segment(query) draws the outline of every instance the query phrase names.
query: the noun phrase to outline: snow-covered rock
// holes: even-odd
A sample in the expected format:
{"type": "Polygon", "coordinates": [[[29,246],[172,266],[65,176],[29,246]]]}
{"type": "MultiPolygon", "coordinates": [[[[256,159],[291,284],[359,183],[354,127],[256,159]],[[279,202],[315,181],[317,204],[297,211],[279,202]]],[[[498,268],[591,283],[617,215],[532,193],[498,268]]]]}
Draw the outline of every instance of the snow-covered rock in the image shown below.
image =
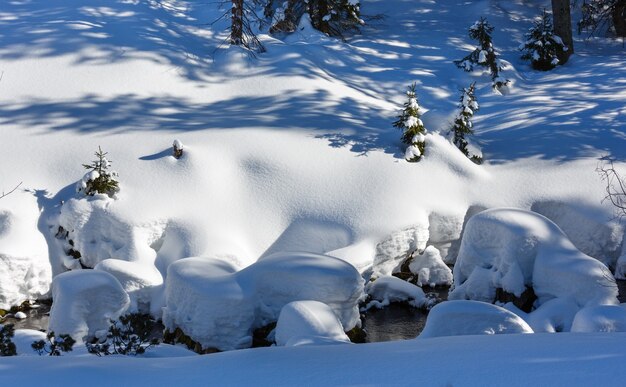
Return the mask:
{"type": "Polygon", "coordinates": [[[409,255],[415,251],[423,251],[426,247],[429,237],[428,218],[424,215],[422,221],[413,226],[407,228],[393,233],[385,240],[377,244],[376,249],[376,255],[373,262],[373,275],[376,276],[390,275],[396,270],[409,255]]]}
{"type": "Polygon", "coordinates": [[[97,264],[94,269],[106,272],[112,275],[119,281],[123,288],[130,298],[130,304],[128,308],[128,313],[151,313],[160,319],[160,304],[154,305],[157,308],[150,308],[154,304],[153,299],[159,295],[155,292],[159,290],[163,283],[163,279],[159,271],[154,266],[143,263],[131,262],[114,259],[107,259],[97,264]]]}
{"type": "MultiPolygon", "coordinates": [[[[573,299],[566,297],[549,300],[538,308],[527,315],[526,320],[536,333],[545,332],[553,333],[556,332],[570,332],[574,317],[580,308],[573,299]]],[[[518,313],[516,310],[516,314],[520,314],[524,312],[518,313]]]]}
{"type": "Polygon", "coordinates": [[[50,263],[48,259],[48,249],[45,239],[37,229],[39,213],[37,203],[33,196],[20,191],[16,191],[2,199],[0,210],[0,309],[8,309],[12,306],[18,305],[27,300],[35,299],[47,296],[52,277],[50,263]]]}
{"type": "Polygon", "coordinates": [[[430,285],[428,286],[447,285],[451,285],[453,281],[452,270],[444,263],[439,250],[432,246],[428,246],[422,254],[415,254],[412,261],[409,266],[411,273],[418,275],[417,284],[419,286],[430,285]]]}
{"type": "Polygon", "coordinates": [[[450,294],[450,299],[472,299],[491,303],[495,298],[496,289],[500,288],[517,296],[521,295],[527,287],[532,287],[538,299],[535,305],[538,306],[554,298],[571,297],[580,307],[589,304],[616,303],[617,289],[615,282],[609,270],[603,264],[579,251],[575,247],[555,224],[543,216],[532,212],[518,209],[500,208],[484,211],[472,217],[467,224],[454,270],[454,288],[450,294]]]}
{"type": "Polygon", "coordinates": [[[345,333],[342,324],[330,307],[323,303],[316,301],[296,301],[288,304],[283,307],[278,318],[275,333],[276,344],[280,346],[294,346],[308,344],[318,345],[323,344],[330,344],[351,343],[348,337],[345,333]]]}
{"type": "Polygon", "coordinates": [[[618,305],[599,305],[583,308],[575,315],[570,332],[626,332],[626,308],[618,305]]]}
{"type": "Polygon", "coordinates": [[[40,356],[33,349],[31,346],[33,342],[41,340],[46,340],[46,333],[40,331],[29,329],[18,329],[14,331],[14,336],[12,340],[16,347],[16,351],[18,356],[40,356]]]}
{"type": "Polygon", "coordinates": [[[437,305],[430,311],[423,332],[419,335],[419,339],[446,336],[526,333],[533,333],[532,329],[521,317],[499,306],[477,301],[446,301],[437,305]]]}
{"type": "Polygon", "coordinates": [[[392,276],[381,276],[374,281],[367,284],[365,288],[366,293],[373,299],[368,304],[366,308],[376,307],[381,308],[388,305],[393,302],[406,302],[415,307],[422,308],[429,307],[431,303],[421,288],[399,278],[392,276]]]}
{"type": "Polygon", "coordinates": [[[79,344],[89,337],[94,337],[108,330],[111,320],[116,320],[125,312],[130,303],[129,297],[117,279],[112,275],[103,271],[89,270],[78,270],[64,273],[56,276],[53,281],[52,288],[53,303],[50,313],[48,331],[53,331],[56,335],[67,334],[71,335],[79,344]]]}
{"type": "Polygon", "coordinates": [[[358,303],[363,297],[363,279],[353,266],[337,258],[309,253],[278,253],[267,257],[240,271],[236,271],[236,267],[220,260],[204,258],[190,258],[181,260],[170,265],[166,281],[166,304],[163,315],[164,326],[171,331],[178,328],[205,348],[215,348],[226,350],[249,347],[252,340],[252,330],[276,321],[282,308],[290,302],[304,300],[320,301],[328,305],[346,329],[351,329],[359,323],[358,303]]]}

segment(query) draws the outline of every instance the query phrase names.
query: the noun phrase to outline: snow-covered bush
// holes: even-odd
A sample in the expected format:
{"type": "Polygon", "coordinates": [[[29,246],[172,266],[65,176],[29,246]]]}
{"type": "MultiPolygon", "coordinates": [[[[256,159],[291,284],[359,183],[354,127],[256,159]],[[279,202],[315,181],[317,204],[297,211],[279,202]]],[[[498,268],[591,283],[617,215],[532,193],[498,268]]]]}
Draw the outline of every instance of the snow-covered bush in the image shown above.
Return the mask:
{"type": "Polygon", "coordinates": [[[424,328],[419,337],[420,339],[447,336],[470,335],[483,335],[529,333],[534,333],[531,327],[521,318],[515,314],[501,307],[483,302],[471,301],[447,301],[437,305],[430,311],[424,328]]]}
{"type": "Polygon", "coordinates": [[[115,171],[110,171],[111,163],[106,157],[107,152],[103,152],[99,146],[95,154],[98,159],[91,162],[91,164],[83,164],[83,167],[89,171],[87,172],[77,186],[77,192],[82,192],[86,195],[93,196],[96,194],[105,194],[112,198],[119,192],[119,184],[116,179],[118,175],[115,171]]]}
{"type": "Polygon", "coordinates": [[[120,316],[119,321],[112,320],[106,338],[102,339],[95,343],[87,343],[87,348],[90,353],[100,356],[104,356],[116,354],[123,355],[139,355],[144,353],[149,348],[153,346],[159,345],[159,339],[149,338],[156,324],[149,314],[133,313],[124,316],[120,316]]]}
{"type": "Polygon", "coordinates": [[[498,90],[509,83],[508,79],[503,78],[500,74],[503,68],[501,61],[498,59],[498,55],[492,43],[492,34],[494,27],[490,25],[486,19],[481,17],[481,19],[473,24],[469,29],[469,37],[478,41],[478,45],[474,51],[462,59],[454,62],[460,68],[468,72],[473,71],[476,65],[487,68],[490,72],[494,89],[498,90]]]}
{"type": "Polygon", "coordinates": [[[118,281],[110,274],[105,272],[92,270],[80,270],[63,273],[56,276],[53,281],[52,290],[54,302],[50,312],[49,331],[63,332],[69,334],[78,342],[88,341],[102,332],[106,332],[109,328],[111,319],[117,319],[127,308],[130,302],[129,298],[118,281]]]}
{"type": "Polygon", "coordinates": [[[554,34],[554,30],[551,17],[544,9],[542,17],[535,21],[533,26],[526,35],[526,41],[520,45],[520,50],[524,52],[521,58],[524,60],[530,60],[533,68],[545,71],[553,69],[559,62],[558,57],[568,50],[560,37],[554,34]]]}
{"type": "Polygon", "coordinates": [[[278,318],[275,333],[276,344],[280,346],[293,346],[313,344],[313,345],[350,343],[349,337],[345,334],[343,326],[335,314],[330,307],[323,303],[316,301],[304,300],[306,301],[295,301],[288,304],[283,307],[278,318]]]}
{"type": "Polygon", "coordinates": [[[428,286],[451,285],[453,281],[453,277],[452,272],[449,267],[445,264],[438,249],[433,246],[428,246],[423,252],[422,254],[414,254],[410,263],[409,264],[409,268],[412,273],[417,276],[416,283],[419,286],[428,286]]]}
{"type": "Polygon", "coordinates": [[[17,355],[16,351],[16,347],[12,340],[14,333],[14,328],[12,324],[8,324],[4,325],[0,325],[0,357],[5,356],[13,356],[17,355]]]}
{"type": "Polygon", "coordinates": [[[473,161],[479,165],[482,161],[482,156],[476,152],[470,152],[470,144],[467,137],[473,134],[473,125],[472,118],[475,112],[479,110],[479,106],[475,96],[475,81],[467,88],[463,88],[458,107],[459,107],[459,112],[455,118],[451,132],[453,137],[452,140],[454,144],[462,153],[473,161]]]}
{"type": "Polygon", "coordinates": [[[498,288],[519,297],[531,287],[538,298],[535,307],[555,298],[570,297],[581,307],[591,304],[609,304],[616,303],[617,289],[613,276],[605,265],[579,251],[553,222],[538,214],[525,210],[506,208],[498,208],[484,211],[472,217],[467,223],[454,269],[454,287],[449,296],[450,299],[470,299],[488,302],[494,302],[498,288]]]}
{"type": "Polygon", "coordinates": [[[418,161],[423,157],[425,149],[425,135],[427,131],[420,117],[421,113],[415,90],[417,84],[413,83],[408,89],[406,93],[408,98],[407,102],[404,103],[404,107],[397,119],[393,124],[393,126],[403,131],[402,136],[402,142],[409,145],[406,150],[405,158],[407,161],[414,162],[418,161]]]}
{"type": "Polygon", "coordinates": [[[46,354],[50,356],[61,356],[61,353],[66,352],[71,352],[73,349],[73,345],[77,342],[68,334],[62,334],[57,337],[53,331],[49,331],[46,336],[46,340],[39,340],[32,343],[32,349],[36,351],[40,355],[46,354]]]}

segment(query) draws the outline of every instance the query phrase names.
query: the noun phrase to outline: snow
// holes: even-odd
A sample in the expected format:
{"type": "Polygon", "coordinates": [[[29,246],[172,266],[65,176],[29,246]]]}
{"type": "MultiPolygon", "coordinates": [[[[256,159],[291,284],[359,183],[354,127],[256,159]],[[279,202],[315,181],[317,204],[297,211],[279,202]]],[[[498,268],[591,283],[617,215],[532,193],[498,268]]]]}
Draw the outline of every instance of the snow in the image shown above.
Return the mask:
{"type": "Polygon", "coordinates": [[[215,348],[226,350],[250,347],[252,342],[252,330],[276,322],[283,307],[293,301],[309,300],[322,302],[328,305],[347,331],[360,323],[358,305],[363,298],[363,280],[356,269],[344,261],[333,257],[309,253],[277,253],[264,258],[240,271],[229,263],[220,260],[207,258],[189,258],[178,261],[169,266],[165,289],[166,303],[163,313],[163,321],[167,330],[174,331],[177,327],[205,348],[215,348]]]}
{"type": "Polygon", "coordinates": [[[130,304],[127,310],[128,313],[150,313],[157,318],[160,318],[162,306],[159,299],[160,292],[163,282],[163,278],[159,271],[153,266],[132,262],[115,259],[107,259],[97,264],[93,269],[109,273],[114,276],[120,283],[130,299],[130,304]]]}
{"type": "Polygon", "coordinates": [[[453,281],[452,272],[444,262],[438,249],[432,246],[428,246],[421,254],[413,255],[413,261],[409,264],[409,268],[412,273],[418,275],[417,284],[418,286],[428,285],[432,287],[440,285],[451,285],[453,281]]]}
{"type": "MultiPolygon", "coordinates": [[[[364,15],[384,14],[387,18],[366,23],[359,34],[336,40],[313,29],[307,14],[295,32],[283,39],[263,33],[259,35],[268,50],[252,59],[244,50],[223,45],[229,20],[207,25],[229,8],[187,0],[83,2],[34,0],[27,2],[3,2],[0,18],[0,123],[4,148],[0,156],[0,192],[24,181],[21,188],[0,201],[0,309],[48,295],[52,275],[113,259],[133,263],[154,274],[153,265],[165,279],[170,266],[182,264],[188,257],[220,258],[231,268],[221,275],[229,277],[275,253],[297,250],[340,257],[364,274],[390,275],[408,254],[434,245],[447,263],[455,261],[462,232],[471,241],[474,231],[463,229],[463,220],[477,208],[508,207],[541,212],[559,226],[578,250],[603,262],[615,262],[618,276],[626,272],[626,256],[620,250],[624,237],[614,225],[612,205],[603,201],[605,187],[595,171],[598,156],[616,157],[616,170],[626,174],[625,93],[618,86],[626,76],[621,43],[603,38],[575,41],[575,56],[552,72],[534,72],[519,59],[518,46],[532,19],[548,2],[465,2],[460,9],[457,1],[368,1],[361,4],[364,15]],[[488,76],[480,71],[466,73],[451,64],[474,47],[464,28],[483,15],[496,27],[493,36],[514,87],[502,95],[492,92],[488,76]],[[475,166],[441,135],[456,111],[458,90],[474,82],[481,109],[472,123],[486,162],[475,166]],[[420,163],[405,163],[405,149],[391,124],[405,99],[404,88],[415,81],[420,104],[430,110],[421,117],[428,129],[426,153],[420,163]],[[121,190],[114,201],[102,196],[79,198],[74,187],[100,144],[120,174],[121,190]],[[540,211],[537,203],[560,203],[581,215],[553,215],[540,211]],[[68,256],[69,240],[55,238],[62,223],[82,261],[68,256]],[[178,160],[170,156],[173,138],[185,144],[185,156],[178,160]],[[436,226],[437,214],[451,218],[436,226]]],[[[507,338],[431,339],[432,344],[396,343],[384,345],[277,348],[223,354],[212,358],[124,364],[128,359],[80,359],[76,362],[3,359],[3,383],[33,384],[45,373],[52,384],[67,383],[68,373],[108,382],[164,383],[173,364],[184,370],[175,376],[202,383],[209,378],[217,383],[261,381],[276,384],[302,384],[302,375],[312,375],[311,383],[412,384],[415,378],[397,371],[409,363],[425,365],[424,378],[451,384],[555,384],[620,385],[623,380],[623,334],[526,335],[507,338]],[[486,365],[505,372],[485,372],[486,365]],[[306,372],[319,365],[325,372],[306,372]]],[[[574,309],[599,294],[613,298],[612,290],[600,291],[587,281],[604,271],[559,237],[542,244],[530,277],[545,292],[528,320],[545,331],[567,330],[574,309]],[[536,263],[555,252],[564,252],[549,266],[536,263]]],[[[510,277],[494,279],[519,291],[527,278],[496,264],[492,269],[475,267],[464,293],[472,299],[493,291],[494,267],[510,277]]],[[[166,306],[167,279],[163,288],[155,289],[151,307],[166,306]]],[[[263,319],[280,313],[272,306],[263,319]]]]}
{"type": "Polygon", "coordinates": [[[20,312],[15,313],[14,317],[19,320],[21,320],[27,318],[27,315],[23,312],[20,311],[20,312]]]}
{"type": "Polygon", "coordinates": [[[372,300],[366,305],[365,310],[374,307],[381,308],[388,305],[393,302],[406,302],[410,305],[419,308],[428,308],[432,303],[426,296],[421,288],[403,280],[393,276],[381,276],[370,282],[365,286],[365,291],[372,300]]]}
{"type": "Polygon", "coordinates": [[[500,288],[519,297],[527,287],[532,287],[538,298],[536,307],[552,299],[562,297],[572,297],[580,307],[590,304],[616,303],[617,287],[613,278],[606,266],[576,249],[556,224],[539,214],[518,209],[504,208],[497,208],[484,211],[472,217],[467,223],[454,269],[454,288],[450,294],[450,299],[473,299],[481,301],[491,302],[495,300],[496,289],[500,288]]]}
{"type": "Polygon", "coordinates": [[[52,297],[54,301],[51,309],[48,330],[53,332],[57,335],[68,334],[74,338],[79,345],[87,339],[95,337],[108,330],[111,320],[117,320],[126,310],[130,303],[130,299],[116,278],[107,272],[94,270],[78,270],[57,275],[53,280],[52,289],[52,297]]]}
{"type": "Polygon", "coordinates": [[[341,323],[330,307],[323,303],[316,301],[296,301],[288,304],[283,307],[279,315],[275,331],[276,344],[280,346],[319,345],[349,343],[351,342],[345,333],[341,323]]]}
{"type": "Polygon", "coordinates": [[[626,332],[626,308],[618,305],[600,305],[583,308],[575,315],[571,329],[572,332],[626,332]]]}
{"type": "Polygon", "coordinates": [[[473,335],[489,335],[508,334],[533,333],[532,329],[521,317],[501,307],[484,302],[459,300],[443,302],[431,309],[425,326],[418,338],[423,339],[446,336],[473,335]]]}

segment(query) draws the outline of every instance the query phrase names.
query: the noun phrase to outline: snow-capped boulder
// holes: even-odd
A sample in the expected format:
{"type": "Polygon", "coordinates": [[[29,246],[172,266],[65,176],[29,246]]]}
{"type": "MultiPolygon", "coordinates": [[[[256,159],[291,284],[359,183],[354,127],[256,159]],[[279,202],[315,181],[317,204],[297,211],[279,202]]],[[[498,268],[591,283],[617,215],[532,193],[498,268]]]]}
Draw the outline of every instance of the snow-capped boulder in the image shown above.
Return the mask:
{"type": "Polygon", "coordinates": [[[344,327],[349,330],[359,323],[358,304],[363,297],[363,279],[354,267],[342,260],[333,257],[309,253],[281,253],[269,256],[238,272],[234,266],[215,259],[191,258],[180,260],[170,265],[166,281],[166,304],[163,315],[165,328],[173,332],[177,327],[204,348],[215,348],[226,350],[249,347],[252,342],[252,330],[276,321],[282,308],[290,302],[304,300],[320,301],[329,306],[344,327]]]}
{"type": "Polygon", "coordinates": [[[392,233],[388,238],[381,242],[376,247],[376,253],[373,264],[373,276],[391,275],[413,251],[423,251],[426,247],[429,237],[428,219],[426,218],[421,222],[408,228],[392,233]]]}
{"type": "Polygon", "coordinates": [[[130,303],[129,297],[117,279],[112,275],[103,271],[89,270],[80,270],[63,273],[55,277],[52,286],[52,293],[54,302],[51,309],[48,331],[54,331],[56,335],[69,334],[79,343],[83,342],[86,338],[94,337],[108,330],[111,320],[117,320],[126,310],[130,303]]]}
{"type": "Polygon", "coordinates": [[[603,264],[579,251],[553,222],[541,215],[519,209],[499,208],[484,211],[472,217],[467,223],[454,271],[454,288],[450,294],[450,299],[470,299],[488,302],[495,301],[496,289],[500,288],[519,297],[528,287],[532,287],[539,300],[534,304],[538,306],[554,298],[571,297],[578,305],[616,303],[617,289],[615,282],[609,270],[603,264]]]}
{"type": "Polygon", "coordinates": [[[498,306],[487,303],[475,301],[446,301],[437,305],[430,311],[423,332],[419,335],[419,339],[446,336],[525,333],[533,333],[532,329],[522,318],[511,312],[498,306]]]}
{"type": "MultiPolygon", "coordinates": [[[[155,293],[163,283],[163,279],[159,271],[152,265],[134,262],[125,261],[114,259],[107,259],[96,264],[95,270],[103,271],[112,275],[119,281],[123,288],[130,298],[130,304],[128,310],[131,313],[147,313],[151,312],[151,307],[155,293]]],[[[157,317],[161,317],[159,312],[157,317]]]]}
{"type": "Polygon", "coordinates": [[[280,346],[293,346],[309,344],[317,345],[324,344],[332,344],[351,343],[348,337],[345,333],[341,323],[330,307],[323,303],[316,301],[307,300],[291,302],[283,307],[278,318],[275,333],[276,344],[280,346]]]}
{"type": "Polygon", "coordinates": [[[626,332],[626,308],[618,305],[598,305],[581,309],[575,316],[571,328],[571,332],[626,332]]]}
{"type": "Polygon", "coordinates": [[[453,281],[452,270],[444,263],[439,250],[432,246],[428,246],[422,254],[415,254],[412,261],[409,265],[410,272],[418,276],[417,283],[418,286],[422,286],[427,285],[431,286],[444,285],[451,285],[453,281]]]}
{"type": "Polygon", "coordinates": [[[37,226],[39,215],[38,207],[35,199],[31,194],[26,195],[17,191],[12,194],[3,198],[1,204],[6,207],[0,208],[0,309],[8,309],[12,306],[18,305],[27,300],[41,298],[47,296],[52,278],[50,263],[48,259],[48,247],[43,235],[37,231],[37,226]]]}
{"type": "Polygon", "coordinates": [[[430,306],[430,301],[426,298],[425,294],[421,288],[394,276],[381,276],[374,281],[368,283],[365,288],[366,293],[373,299],[365,308],[376,307],[381,308],[388,305],[393,302],[406,302],[415,307],[422,308],[430,306]]]}

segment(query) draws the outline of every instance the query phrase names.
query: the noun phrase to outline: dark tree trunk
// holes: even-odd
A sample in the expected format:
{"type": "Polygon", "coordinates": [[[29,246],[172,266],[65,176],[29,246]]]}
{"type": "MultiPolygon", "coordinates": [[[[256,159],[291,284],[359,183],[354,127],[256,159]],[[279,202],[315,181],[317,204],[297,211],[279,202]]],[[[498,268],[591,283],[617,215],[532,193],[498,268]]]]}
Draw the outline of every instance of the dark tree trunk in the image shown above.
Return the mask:
{"type": "Polygon", "coordinates": [[[562,53],[559,57],[560,64],[566,63],[570,55],[574,53],[574,47],[572,35],[572,29],[570,9],[570,0],[551,0],[554,23],[554,31],[556,35],[560,36],[564,43],[568,48],[568,50],[562,53]]]}
{"type": "Polygon", "coordinates": [[[232,0],[232,9],[231,26],[230,43],[233,45],[241,45],[243,42],[243,16],[244,0],[232,0]]]}
{"type": "Polygon", "coordinates": [[[623,0],[616,2],[612,14],[612,19],[615,30],[617,36],[626,37],[626,0],[623,0]]]}

